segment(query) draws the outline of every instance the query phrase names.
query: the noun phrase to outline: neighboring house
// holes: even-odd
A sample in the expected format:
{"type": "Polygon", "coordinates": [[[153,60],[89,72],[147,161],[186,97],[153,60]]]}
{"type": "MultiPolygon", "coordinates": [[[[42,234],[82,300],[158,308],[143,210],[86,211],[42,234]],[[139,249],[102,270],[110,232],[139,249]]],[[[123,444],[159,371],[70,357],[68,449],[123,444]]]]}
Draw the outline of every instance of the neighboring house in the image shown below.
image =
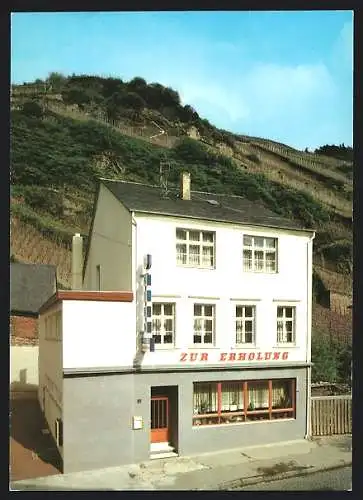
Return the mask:
{"type": "Polygon", "coordinates": [[[11,263],[10,278],[11,297],[10,302],[10,340],[11,370],[10,384],[11,396],[37,391],[38,379],[38,312],[41,305],[53,295],[56,289],[56,266],[33,264],[11,263]]]}
{"type": "Polygon", "coordinates": [[[57,293],[41,310],[39,399],[51,429],[58,441],[65,472],[142,462],[150,458],[177,454],[181,456],[305,438],[310,435],[310,405],[312,265],[313,231],[298,227],[295,223],[241,197],[190,191],[190,175],[183,173],[180,192],[162,192],[159,187],[109,180],[100,180],[84,265],[83,290],[57,293]]]}

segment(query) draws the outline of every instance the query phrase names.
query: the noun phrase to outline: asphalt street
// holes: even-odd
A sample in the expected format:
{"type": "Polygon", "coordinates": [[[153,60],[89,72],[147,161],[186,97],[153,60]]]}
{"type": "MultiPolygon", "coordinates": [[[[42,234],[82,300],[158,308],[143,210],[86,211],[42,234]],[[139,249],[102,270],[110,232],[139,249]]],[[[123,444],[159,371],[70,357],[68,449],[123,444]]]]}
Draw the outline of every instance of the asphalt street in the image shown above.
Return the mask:
{"type": "Polygon", "coordinates": [[[310,491],[314,490],[337,491],[347,490],[351,488],[352,478],[352,471],[351,467],[346,467],[344,468],[308,474],[304,476],[300,476],[279,480],[266,482],[240,488],[237,489],[241,490],[278,491],[310,491]]]}

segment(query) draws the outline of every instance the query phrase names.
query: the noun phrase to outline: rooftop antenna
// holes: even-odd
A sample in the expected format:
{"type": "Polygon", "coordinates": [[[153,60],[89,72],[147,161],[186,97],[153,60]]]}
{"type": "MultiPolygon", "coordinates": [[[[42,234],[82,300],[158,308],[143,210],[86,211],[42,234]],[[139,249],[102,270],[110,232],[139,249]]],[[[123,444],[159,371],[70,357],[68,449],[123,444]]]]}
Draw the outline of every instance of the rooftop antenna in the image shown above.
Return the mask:
{"type": "Polygon", "coordinates": [[[165,155],[164,158],[160,160],[159,173],[159,182],[161,193],[162,198],[168,198],[169,193],[168,186],[168,179],[170,172],[171,166],[170,162],[165,155]]]}

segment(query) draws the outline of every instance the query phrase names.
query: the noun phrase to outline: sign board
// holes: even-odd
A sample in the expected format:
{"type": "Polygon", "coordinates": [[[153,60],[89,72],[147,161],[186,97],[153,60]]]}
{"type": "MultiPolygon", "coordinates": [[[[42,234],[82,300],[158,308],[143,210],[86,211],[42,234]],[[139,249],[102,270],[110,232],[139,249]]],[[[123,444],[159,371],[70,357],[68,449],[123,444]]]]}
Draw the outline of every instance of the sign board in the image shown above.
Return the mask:
{"type": "Polygon", "coordinates": [[[143,417],[141,416],[133,416],[133,430],[138,430],[143,428],[143,417]]]}
{"type": "Polygon", "coordinates": [[[260,351],[238,352],[231,352],[218,352],[214,353],[208,352],[182,352],[180,355],[179,362],[210,362],[215,363],[220,362],[227,363],[251,361],[288,361],[289,353],[285,351],[272,351],[264,352],[260,351]]]}

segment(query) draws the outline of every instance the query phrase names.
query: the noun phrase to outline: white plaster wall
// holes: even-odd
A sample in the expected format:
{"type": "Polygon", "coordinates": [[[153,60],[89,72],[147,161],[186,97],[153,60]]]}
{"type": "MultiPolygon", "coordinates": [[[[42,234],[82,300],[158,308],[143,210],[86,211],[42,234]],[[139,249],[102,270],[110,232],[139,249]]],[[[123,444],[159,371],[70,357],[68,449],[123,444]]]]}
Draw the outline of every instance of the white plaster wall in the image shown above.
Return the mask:
{"type": "Polygon", "coordinates": [[[100,265],[101,285],[101,290],[108,291],[127,291],[131,290],[132,282],[132,272],[131,268],[132,264],[132,238],[131,215],[107,188],[101,184],[91,236],[90,245],[83,284],[83,290],[98,290],[97,266],[100,265]]]}
{"type": "Polygon", "coordinates": [[[193,220],[188,220],[172,217],[153,217],[136,214],[135,218],[137,226],[136,287],[141,292],[136,294],[138,301],[138,330],[142,327],[143,317],[142,288],[140,284],[140,271],[145,254],[150,253],[152,257],[152,291],[153,301],[168,302],[176,302],[176,329],[175,350],[164,350],[144,355],[143,364],[172,364],[179,360],[181,352],[210,352],[207,358],[214,362],[219,359],[219,352],[246,351],[252,348],[235,349],[235,335],[234,312],[237,303],[250,303],[256,305],[256,344],[253,348],[254,352],[277,350],[288,352],[288,360],[293,361],[305,361],[310,359],[307,337],[309,332],[308,321],[308,305],[311,298],[308,294],[308,245],[311,235],[285,230],[279,230],[193,220]],[[179,267],[176,263],[176,240],[175,231],[177,227],[216,231],[216,266],[213,270],[179,267]],[[243,233],[264,236],[278,237],[278,272],[273,274],[243,272],[243,233]],[[193,331],[193,306],[195,302],[214,303],[216,308],[216,340],[214,349],[196,348],[192,345],[193,331]],[[276,308],[278,304],[296,306],[296,346],[285,347],[276,347],[276,308]]]}
{"type": "Polygon", "coordinates": [[[135,302],[130,303],[120,302],[65,300],[63,304],[63,369],[86,368],[129,367],[133,366],[133,359],[135,355],[135,340],[136,336],[135,319],[135,302]]]}
{"type": "MultiPolygon", "coordinates": [[[[56,340],[55,330],[56,326],[55,319],[57,315],[62,314],[62,303],[58,302],[52,306],[44,313],[39,315],[39,380],[38,397],[40,405],[54,439],[55,439],[55,420],[62,417],[63,370],[62,363],[62,323],[58,338],[60,339],[56,340]],[[54,340],[49,340],[45,337],[51,337],[54,340]],[[52,318],[51,322],[45,320],[52,318]]],[[[63,453],[62,447],[58,447],[61,454],[63,453]]]]}
{"type": "Polygon", "coordinates": [[[10,382],[12,390],[17,391],[33,391],[38,389],[38,354],[39,350],[38,346],[10,346],[10,382]]]}

